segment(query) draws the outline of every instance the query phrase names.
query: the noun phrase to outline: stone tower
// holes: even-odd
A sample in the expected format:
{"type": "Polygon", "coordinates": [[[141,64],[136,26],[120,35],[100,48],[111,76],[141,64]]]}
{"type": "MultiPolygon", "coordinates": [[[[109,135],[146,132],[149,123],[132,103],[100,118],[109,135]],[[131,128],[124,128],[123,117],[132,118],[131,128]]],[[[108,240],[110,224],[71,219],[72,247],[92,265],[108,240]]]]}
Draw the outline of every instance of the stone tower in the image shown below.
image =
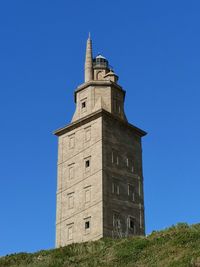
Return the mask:
{"type": "Polygon", "coordinates": [[[73,117],[71,123],[64,127],[55,131],[55,133],[58,137],[58,163],[57,196],[56,237],[56,247],[64,246],[74,242],[81,242],[98,239],[104,237],[119,237],[145,234],[144,213],[143,179],[142,168],[142,152],[141,139],[146,133],[128,122],[125,115],[124,108],[125,92],[117,82],[119,77],[110,69],[108,61],[105,57],[99,55],[93,59],[92,52],[92,42],[89,36],[87,41],[85,65],[85,82],[76,89],[74,95],[75,97],[76,109],[73,117]]]}

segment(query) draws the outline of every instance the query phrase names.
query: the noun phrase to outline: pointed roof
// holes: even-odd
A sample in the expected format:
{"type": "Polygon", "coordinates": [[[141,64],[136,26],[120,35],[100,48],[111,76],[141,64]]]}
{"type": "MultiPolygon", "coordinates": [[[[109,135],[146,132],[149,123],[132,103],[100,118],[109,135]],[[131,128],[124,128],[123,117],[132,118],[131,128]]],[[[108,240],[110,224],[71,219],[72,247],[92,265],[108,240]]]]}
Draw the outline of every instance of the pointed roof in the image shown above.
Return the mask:
{"type": "Polygon", "coordinates": [[[96,55],[96,59],[100,58],[103,59],[107,59],[105,57],[100,54],[99,53],[97,57],[96,55]]]}
{"type": "Polygon", "coordinates": [[[93,80],[93,74],[92,57],[92,40],[90,38],[90,32],[87,40],[86,48],[85,63],[85,82],[87,82],[91,80],[93,80]]]}

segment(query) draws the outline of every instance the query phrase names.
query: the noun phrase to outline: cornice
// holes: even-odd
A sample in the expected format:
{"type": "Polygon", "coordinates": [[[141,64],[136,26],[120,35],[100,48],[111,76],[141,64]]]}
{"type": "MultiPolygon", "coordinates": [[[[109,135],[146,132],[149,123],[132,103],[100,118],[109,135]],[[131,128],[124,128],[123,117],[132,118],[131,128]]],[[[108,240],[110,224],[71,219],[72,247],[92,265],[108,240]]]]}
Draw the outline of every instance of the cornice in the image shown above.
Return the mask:
{"type": "Polygon", "coordinates": [[[108,117],[116,121],[122,125],[129,128],[131,130],[135,133],[142,137],[146,135],[147,133],[141,129],[121,119],[117,117],[111,113],[103,109],[101,109],[87,116],[69,124],[53,132],[54,135],[59,136],[60,136],[66,133],[91,121],[100,117],[108,117]]]}
{"type": "Polygon", "coordinates": [[[54,135],[60,136],[70,131],[87,123],[95,119],[96,119],[102,115],[101,112],[101,110],[100,110],[98,111],[97,111],[84,117],[84,118],[79,119],[74,122],[71,123],[53,132],[54,135]]]}

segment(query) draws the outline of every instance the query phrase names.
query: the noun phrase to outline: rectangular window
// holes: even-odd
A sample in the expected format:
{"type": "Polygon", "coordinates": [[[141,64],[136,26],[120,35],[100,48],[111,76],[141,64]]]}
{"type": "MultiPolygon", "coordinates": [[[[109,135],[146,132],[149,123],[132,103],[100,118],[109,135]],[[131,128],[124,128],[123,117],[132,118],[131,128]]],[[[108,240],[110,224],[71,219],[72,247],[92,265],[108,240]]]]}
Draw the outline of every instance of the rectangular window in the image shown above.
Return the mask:
{"type": "Polygon", "coordinates": [[[91,157],[87,157],[89,158],[84,159],[84,164],[85,172],[86,172],[90,171],[91,165],[91,157]]]}
{"type": "Polygon", "coordinates": [[[131,165],[131,171],[133,174],[134,170],[134,164],[132,160],[131,165]]]}
{"type": "Polygon", "coordinates": [[[70,149],[74,148],[75,144],[75,134],[71,135],[69,137],[69,147],[70,149]]]}
{"type": "Polygon", "coordinates": [[[120,193],[120,188],[118,182],[114,181],[113,183],[112,181],[112,194],[119,195],[120,193]]]}
{"type": "Polygon", "coordinates": [[[131,201],[135,201],[135,191],[133,185],[128,184],[128,192],[129,200],[131,201]]]}
{"type": "Polygon", "coordinates": [[[130,159],[129,162],[129,169],[133,174],[134,170],[134,166],[133,159],[130,159]]]}
{"type": "Polygon", "coordinates": [[[136,219],[130,216],[128,222],[128,228],[134,233],[135,233],[136,227],[135,220],[136,219]]]}
{"type": "Polygon", "coordinates": [[[81,111],[82,113],[86,112],[87,108],[87,98],[85,98],[81,100],[81,111]]]}
{"type": "Polygon", "coordinates": [[[126,166],[129,167],[129,158],[127,156],[126,161],[126,166]]]}
{"type": "Polygon", "coordinates": [[[85,165],[86,168],[90,167],[90,160],[86,160],[85,165]]]}
{"type": "Polygon", "coordinates": [[[89,203],[91,200],[91,186],[90,186],[86,188],[85,189],[85,203],[89,203]]]}
{"type": "Polygon", "coordinates": [[[91,230],[91,217],[88,217],[84,219],[84,226],[85,234],[89,234],[91,230]]]}
{"type": "Polygon", "coordinates": [[[67,238],[68,240],[72,240],[73,238],[73,229],[74,225],[72,224],[71,224],[67,226],[67,238]]]}
{"type": "Polygon", "coordinates": [[[70,180],[74,178],[74,164],[70,164],[69,167],[69,178],[70,180]]]}
{"type": "Polygon", "coordinates": [[[91,137],[91,127],[89,127],[85,129],[85,140],[86,142],[90,141],[91,137]]]}
{"type": "Polygon", "coordinates": [[[121,227],[120,214],[115,212],[113,214],[113,227],[117,229],[119,229],[121,227]]]}
{"type": "Polygon", "coordinates": [[[68,193],[68,208],[70,209],[74,208],[74,193],[70,193],[69,195],[68,193]]]}
{"type": "Polygon", "coordinates": [[[118,152],[114,150],[112,150],[112,152],[111,159],[113,164],[119,165],[119,159],[118,152]]]}
{"type": "Polygon", "coordinates": [[[134,229],[135,223],[134,225],[134,220],[130,219],[130,226],[128,226],[132,229],[134,229]]]}
{"type": "Polygon", "coordinates": [[[130,172],[134,172],[134,162],[132,158],[128,157],[126,159],[126,165],[130,172]]]}
{"type": "Polygon", "coordinates": [[[90,221],[86,221],[85,224],[85,229],[89,229],[90,227],[90,221]]]}
{"type": "Polygon", "coordinates": [[[131,185],[128,185],[128,196],[130,196],[131,192],[131,185]]]}

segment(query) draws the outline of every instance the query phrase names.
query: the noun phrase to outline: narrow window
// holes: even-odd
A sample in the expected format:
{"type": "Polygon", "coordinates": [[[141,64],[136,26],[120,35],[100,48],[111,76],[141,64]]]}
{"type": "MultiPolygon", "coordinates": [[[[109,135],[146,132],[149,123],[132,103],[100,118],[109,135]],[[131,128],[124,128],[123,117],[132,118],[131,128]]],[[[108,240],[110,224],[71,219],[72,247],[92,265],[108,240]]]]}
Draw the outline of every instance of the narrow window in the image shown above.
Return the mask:
{"type": "Polygon", "coordinates": [[[131,218],[130,220],[130,228],[133,229],[134,229],[134,222],[131,218]]]}
{"type": "Polygon", "coordinates": [[[91,186],[90,186],[86,188],[85,189],[85,203],[89,203],[91,200],[91,186]]]}
{"type": "Polygon", "coordinates": [[[85,165],[85,166],[87,169],[90,165],[90,160],[86,160],[85,165]]]}
{"type": "Polygon", "coordinates": [[[119,158],[117,154],[116,157],[116,164],[119,165],[119,158]]]}
{"type": "Polygon", "coordinates": [[[73,164],[69,166],[69,178],[70,180],[74,178],[74,164],[73,164]]]}
{"type": "Polygon", "coordinates": [[[114,150],[112,150],[112,156],[111,154],[112,163],[118,165],[119,165],[119,159],[118,152],[114,150]]]}
{"type": "Polygon", "coordinates": [[[70,149],[74,148],[75,144],[75,135],[74,134],[70,136],[69,137],[69,147],[70,149]]]}
{"type": "Polygon", "coordinates": [[[130,196],[130,187],[131,187],[128,183],[128,196],[130,196]]]}
{"type": "Polygon", "coordinates": [[[135,201],[135,191],[133,186],[129,184],[128,185],[128,192],[129,200],[131,201],[135,201]]]}
{"type": "Polygon", "coordinates": [[[73,224],[72,224],[68,226],[67,231],[67,236],[68,240],[72,240],[73,238],[73,224]]]}
{"type": "Polygon", "coordinates": [[[81,102],[81,112],[85,112],[87,109],[87,99],[82,99],[81,102]]]}
{"type": "Polygon", "coordinates": [[[112,163],[114,163],[114,152],[112,150],[112,163]]]}
{"type": "Polygon", "coordinates": [[[113,216],[113,227],[118,229],[119,227],[120,229],[121,225],[120,217],[119,213],[114,213],[113,216]]]}
{"type": "Polygon", "coordinates": [[[126,161],[126,165],[129,170],[129,171],[133,173],[134,171],[134,163],[133,159],[127,157],[126,161]]]}
{"type": "Polygon", "coordinates": [[[130,161],[129,167],[131,172],[133,173],[134,171],[134,163],[132,158],[130,161]]]}
{"type": "Polygon", "coordinates": [[[90,221],[86,221],[85,224],[85,229],[89,229],[90,227],[90,221]]]}
{"type": "Polygon", "coordinates": [[[91,157],[87,157],[89,158],[84,159],[84,164],[85,172],[89,172],[91,167],[91,157]]]}
{"type": "Polygon", "coordinates": [[[85,129],[85,140],[86,142],[90,141],[91,137],[91,127],[89,127],[85,129]]]}
{"type": "Polygon", "coordinates": [[[84,221],[84,226],[85,234],[89,234],[91,230],[91,217],[87,217],[89,218],[85,218],[84,221]]]}
{"type": "Polygon", "coordinates": [[[120,187],[117,181],[113,181],[112,184],[112,194],[119,195],[120,193],[120,187]]]}
{"type": "Polygon", "coordinates": [[[134,165],[132,161],[131,167],[131,171],[133,174],[134,170],[134,165]]]}
{"type": "Polygon", "coordinates": [[[84,102],[86,101],[82,102],[82,109],[86,108],[86,102],[84,102]]]}
{"type": "Polygon", "coordinates": [[[74,207],[74,193],[70,193],[68,196],[68,208],[71,209],[74,207]]]}
{"type": "Polygon", "coordinates": [[[136,227],[135,222],[135,218],[131,217],[129,217],[129,223],[128,225],[129,229],[133,232],[131,233],[135,233],[136,227]]]}
{"type": "Polygon", "coordinates": [[[129,158],[127,156],[126,161],[126,166],[129,167],[129,158]]]}

